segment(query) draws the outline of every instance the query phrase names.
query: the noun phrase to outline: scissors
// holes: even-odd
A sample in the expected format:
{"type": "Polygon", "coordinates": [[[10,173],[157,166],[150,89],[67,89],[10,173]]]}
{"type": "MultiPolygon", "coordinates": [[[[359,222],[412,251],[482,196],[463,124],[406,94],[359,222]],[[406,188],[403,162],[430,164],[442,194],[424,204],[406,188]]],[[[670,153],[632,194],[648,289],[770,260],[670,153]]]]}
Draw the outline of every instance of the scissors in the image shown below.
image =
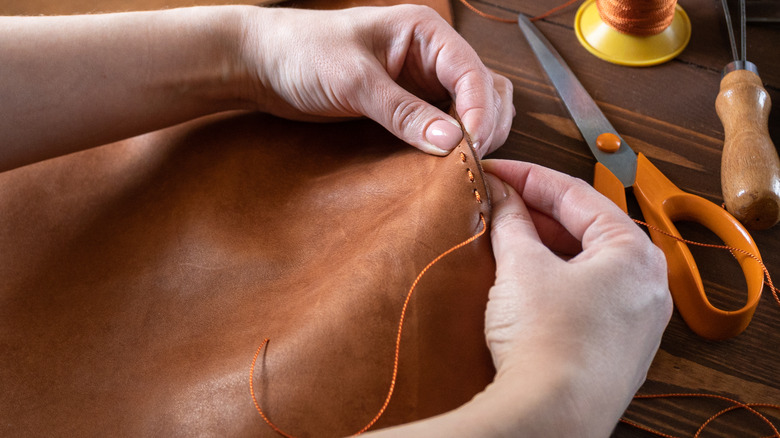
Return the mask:
{"type": "Polygon", "coordinates": [[[666,256],[670,291],[678,311],[688,326],[696,333],[704,338],[717,340],[729,338],[742,332],[750,322],[760,298],[763,287],[764,274],[758,249],[747,230],[728,211],[701,197],[682,191],[667,178],[641,153],[636,154],[613,127],[556,50],[527,17],[519,15],[518,24],[535,54],[557,91],[596,159],[593,186],[628,213],[625,188],[631,187],[650,231],[650,237],[666,256]],[[689,248],[683,241],[671,237],[682,238],[673,221],[692,221],[700,224],[716,234],[725,244],[738,250],[732,252],[742,268],[748,288],[746,304],[739,310],[722,310],[712,305],[706,296],[700,274],[689,248]]]}

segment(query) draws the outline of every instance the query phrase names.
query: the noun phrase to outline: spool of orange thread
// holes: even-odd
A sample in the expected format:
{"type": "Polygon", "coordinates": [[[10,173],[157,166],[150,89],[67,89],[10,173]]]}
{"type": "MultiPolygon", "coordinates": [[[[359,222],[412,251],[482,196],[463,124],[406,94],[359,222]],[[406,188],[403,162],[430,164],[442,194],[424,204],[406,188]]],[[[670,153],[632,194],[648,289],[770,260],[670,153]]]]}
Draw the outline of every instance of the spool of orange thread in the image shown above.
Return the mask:
{"type": "Polygon", "coordinates": [[[575,19],[574,27],[578,40],[589,52],[602,59],[619,65],[636,66],[652,66],[671,60],[682,52],[690,40],[691,26],[688,16],[675,0],[588,0],[580,6],[575,19]]]}

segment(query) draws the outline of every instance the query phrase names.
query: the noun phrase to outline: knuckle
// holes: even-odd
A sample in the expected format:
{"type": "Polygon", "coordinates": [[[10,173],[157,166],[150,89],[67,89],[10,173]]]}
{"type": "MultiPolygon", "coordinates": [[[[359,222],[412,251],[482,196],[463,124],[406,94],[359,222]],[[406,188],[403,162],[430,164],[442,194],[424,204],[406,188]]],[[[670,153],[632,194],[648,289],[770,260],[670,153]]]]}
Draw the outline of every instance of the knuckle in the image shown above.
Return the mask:
{"type": "Polygon", "coordinates": [[[494,85],[496,89],[502,91],[506,95],[511,95],[513,91],[513,84],[509,79],[502,75],[493,75],[493,79],[494,85]]]}
{"type": "Polygon", "coordinates": [[[581,192],[591,192],[595,189],[583,179],[567,175],[569,181],[570,187],[571,192],[576,196],[580,196],[581,192]]]}
{"type": "Polygon", "coordinates": [[[647,252],[649,253],[647,257],[649,261],[648,265],[655,268],[655,270],[657,273],[665,275],[666,271],[666,259],[664,254],[660,248],[653,244],[649,244],[647,252]]]}
{"type": "Polygon", "coordinates": [[[635,269],[642,272],[637,272],[637,278],[642,279],[645,285],[643,288],[647,306],[655,310],[659,319],[664,318],[668,319],[672,311],[672,300],[668,287],[666,263],[666,259],[664,254],[661,249],[651,242],[644,234],[641,239],[636,238],[632,239],[633,244],[629,248],[634,256],[633,265],[635,269]]]}
{"type": "Polygon", "coordinates": [[[637,262],[653,277],[661,277],[666,275],[666,259],[661,249],[654,244],[643,233],[637,237],[631,240],[632,245],[630,248],[633,253],[636,254],[637,262]]]}
{"type": "Polygon", "coordinates": [[[392,129],[396,132],[406,132],[416,126],[416,122],[423,111],[421,102],[414,101],[407,99],[403,99],[394,106],[392,116],[392,129]]]}
{"type": "Polygon", "coordinates": [[[650,248],[648,258],[649,260],[648,265],[650,273],[661,287],[655,288],[656,293],[655,296],[658,307],[663,310],[663,314],[667,319],[671,316],[673,305],[671,295],[668,288],[667,271],[667,264],[665,256],[661,250],[656,245],[650,245],[651,249],[650,248]]]}
{"type": "Polygon", "coordinates": [[[434,19],[439,20],[440,16],[435,10],[427,5],[409,5],[410,13],[411,13],[418,17],[428,19],[434,19]]]}
{"type": "Polygon", "coordinates": [[[502,105],[503,107],[503,102],[505,98],[498,90],[494,89],[493,91],[494,107],[494,115],[497,116],[501,111],[502,105]]]}
{"type": "Polygon", "coordinates": [[[371,89],[373,80],[375,73],[375,67],[369,62],[362,60],[355,60],[347,65],[343,65],[337,70],[333,69],[328,72],[328,78],[322,81],[325,84],[340,84],[342,94],[349,96],[361,96],[371,89]]]}
{"type": "Polygon", "coordinates": [[[402,4],[391,7],[400,15],[412,17],[419,19],[436,19],[440,17],[438,13],[433,9],[427,5],[407,4],[402,4]]]}
{"type": "Polygon", "coordinates": [[[499,234],[504,232],[507,227],[512,226],[518,223],[532,223],[530,218],[528,216],[516,211],[502,212],[498,211],[494,215],[491,226],[492,231],[499,234]]]}

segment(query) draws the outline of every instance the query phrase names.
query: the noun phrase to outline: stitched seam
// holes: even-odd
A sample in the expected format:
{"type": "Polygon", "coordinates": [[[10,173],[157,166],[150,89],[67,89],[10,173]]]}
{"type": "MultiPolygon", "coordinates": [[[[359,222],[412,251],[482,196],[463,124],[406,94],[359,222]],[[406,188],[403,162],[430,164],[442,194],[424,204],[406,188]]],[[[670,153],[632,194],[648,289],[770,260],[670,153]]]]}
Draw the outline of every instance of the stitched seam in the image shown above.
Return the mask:
{"type": "MultiPolygon", "coordinates": [[[[466,175],[469,181],[473,186],[473,193],[475,200],[477,204],[482,204],[482,196],[479,192],[478,188],[476,188],[476,179],[474,173],[469,166],[466,169],[466,175]]],[[[468,165],[468,157],[462,150],[459,154],[460,162],[464,165],[468,165]]],[[[462,145],[458,147],[462,147],[462,145]]]]}

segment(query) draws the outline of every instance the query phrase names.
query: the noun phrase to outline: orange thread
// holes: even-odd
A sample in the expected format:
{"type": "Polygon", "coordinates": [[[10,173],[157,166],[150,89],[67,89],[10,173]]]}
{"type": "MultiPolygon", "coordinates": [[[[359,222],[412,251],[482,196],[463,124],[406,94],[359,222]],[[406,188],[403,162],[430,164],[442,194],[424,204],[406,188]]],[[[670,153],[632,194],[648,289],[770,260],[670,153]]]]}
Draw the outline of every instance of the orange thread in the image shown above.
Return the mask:
{"type": "MultiPolygon", "coordinates": [[[[393,370],[390,385],[382,407],[371,421],[354,435],[360,435],[372,427],[384,413],[390,402],[394,391],[399,367],[400,347],[404,322],[410,299],[417,285],[426,272],[439,261],[449,254],[474,241],[483,235],[487,228],[484,216],[480,214],[482,229],[475,235],[442,253],[429,263],[418,275],[409,289],[401,312],[396,339],[393,364],[393,370]]],[[[780,437],[780,433],[774,423],[754,408],[768,408],[780,410],[780,405],[765,403],[743,403],[733,399],[715,394],[676,393],[664,394],[635,395],[634,400],[645,399],[683,397],[714,398],[732,403],[732,405],[716,413],[706,420],[694,434],[694,438],[698,438],[707,426],[723,415],[735,409],[746,409],[767,424],[772,430],[775,437],[780,437]]],[[[734,252],[738,252],[754,259],[760,264],[766,278],[766,283],[770,288],[776,301],[780,304],[780,299],[777,288],[774,286],[767,268],[759,257],[747,251],[725,245],[707,244],[693,241],[676,236],[650,224],[636,219],[631,219],[637,223],[679,241],[697,246],[728,250],[734,252]]],[[[255,407],[267,425],[278,434],[287,438],[294,438],[278,427],[267,417],[261,408],[255,394],[253,382],[254,370],[257,359],[263,347],[270,341],[267,337],[255,352],[250,369],[249,384],[251,397],[255,407]]],[[[622,417],[620,422],[658,436],[669,438],[678,438],[678,437],[658,431],[622,417]]],[[[482,201],[478,191],[473,189],[478,203],[482,201]]],[[[462,161],[466,162],[466,156],[461,151],[460,156],[462,161]]],[[[468,170],[471,178],[473,174],[468,170]]]]}
{"type": "Polygon", "coordinates": [[[673,0],[596,0],[596,4],[601,20],[606,24],[621,33],[638,36],[648,36],[660,33],[670,25],[673,19],[677,1],[673,0]]]}
{"type": "Polygon", "coordinates": [[[569,1],[551,9],[544,13],[534,17],[528,19],[533,22],[543,19],[577,2],[579,0],[569,0],[569,1]]]}
{"type": "Polygon", "coordinates": [[[703,247],[730,250],[732,253],[737,252],[747,256],[753,259],[761,266],[765,279],[764,283],[769,287],[776,302],[780,305],[780,297],[778,294],[778,290],[774,285],[767,267],[759,257],[747,251],[726,245],[708,244],[693,241],[676,236],[659,228],[637,219],[632,219],[633,221],[650,229],[684,243],[703,247]]]}
{"type": "MultiPolygon", "coordinates": [[[[505,18],[489,14],[481,11],[472,5],[466,0],[460,0],[462,4],[473,12],[482,17],[495,21],[506,23],[516,23],[518,18],[505,18]]],[[[540,15],[530,18],[530,21],[537,21],[545,18],[575,3],[580,0],[569,0],[567,2],[549,10],[540,15]]]]}
{"type": "Polygon", "coordinates": [[[287,438],[294,438],[281,430],[267,418],[265,414],[260,407],[255,394],[253,383],[253,378],[255,365],[260,352],[265,345],[270,341],[267,337],[261,344],[256,351],[253,358],[250,369],[249,382],[250,392],[254,405],[259,413],[263,419],[274,431],[283,436],[287,438]]]}
{"type": "MultiPolygon", "coordinates": [[[[780,405],[761,403],[743,403],[730,398],[714,394],[676,393],[670,393],[668,394],[655,394],[635,395],[634,400],[664,398],[677,398],[681,397],[694,398],[709,398],[726,401],[732,404],[732,405],[716,413],[706,420],[699,428],[694,435],[694,438],[699,437],[706,427],[716,419],[726,413],[736,409],[745,409],[759,418],[771,428],[775,437],[780,437],[780,432],[771,420],[753,408],[768,408],[780,410],[780,405]]],[[[621,418],[621,422],[644,431],[666,438],[677,438],[676,436],[667,434],[624,418],[621,418]]]]}
{"type": "MultiPolygon", "coordinates": [[[[601,20],[612,28],[622,33],[638,36],[648,36],[658,34],[668,27],[673,21],[677,0],[651,0],[647,1],[629,0],[597,0],[596,4],[601,20]]],[[[504,23],[515,23],[518,19],[501,17],[486,13],[478,9],[465,0],[460,0],[463,5],[481,17],[504,23]]],[[[543,19],[577,2],[579,0],[570,0],[562,4],[530,19],[531,22],[543,19]]]]}
{"type": "Polygon", "coordinates": [[[493,15],[480,11],[465,0],[460,0],[462,4],[475,13],[481,17],[500,22],[509,23],[514,23],[518,20],[514,19],[504,18],[493,15]]]}
{"type": "MultiPolygon", "coordinates": [[[[471,169],[467,167],[466,172],[470,182],[475,183],[475,176],[471,169]]],[[[476,187],[473,191],[477,203],[480,204],[482,203],[482,198],[478,190],[476,187]]],[[[467,157],[465,153],[461,152],[459,154],[462,163],[467,163],[467,157]]]]}
{"type": "MultiPolygon", "coordinates": [[[[706,420],[694,434],[694,438],[698,438],[707,426],[726,413],[736,409],[746,409],[771,427],[775,437],[780,437],[780,433],[774,423],[755,409],[757,407],[770,408],[780,410],[780,405],[763,403],[743,403],[727,397],[711,394],[698,394],[692,393],[682,394],[673,393],[669,394],[635,395],[634,399],[668,398],[675,397],[688,397],[711,398],[727,401],[733,405],[716,413],[706,420]]],[[[676,236],[659,228],[637,219],[631,219],[635,222],[661,234],[687,244],[703,247],[728,250],[734,253],[740,253],[753,259],[761,266],[766,280],[764,282],[771,290],[775,300],[780,306],[780,298],[778,294],[778,290],[774,285],[767,267],[759,257],[747,251],[726,245],[708,244],[698,242],[676,236]]],[[[621,422],[644,431],[666,438],[679,438],[662,432],[621,417],[621,422]]]]}
{"type": "MultiPolygon", "coordinates": [[[[451,253],[471,243],[484,235],[487,229],[486,220],[481,212],[479,217],[482,225],[481,229],[475,234],[464,241],[443,252],[426,265],[417,276],[411,286],[406,296],[401,312],[396,338],[393,365],[393,370],[389,388],[382,406],[373,419],[365,426],[353,435],[359,435],[363,433],[373,426],[384,413],[391,400],[395,388],[399,365],[400,347],[404,322],[409,303],[412,295],[418,284],[426,272],[438,262],[451,253]]],[[[253,383],[254,370],[257,358],[261,350],[270,340],[266,338],[256,351],[250,369],[250,378],[249,382],[251,395],[256,409],[269,427],[279,434],[287,438],[293,438],[292,436],[284,432],[279,428],[265,415],[256,399],[253,383]]],[[[465,154],[461,153],[461,155],[465,160],[465,154]]]]}

